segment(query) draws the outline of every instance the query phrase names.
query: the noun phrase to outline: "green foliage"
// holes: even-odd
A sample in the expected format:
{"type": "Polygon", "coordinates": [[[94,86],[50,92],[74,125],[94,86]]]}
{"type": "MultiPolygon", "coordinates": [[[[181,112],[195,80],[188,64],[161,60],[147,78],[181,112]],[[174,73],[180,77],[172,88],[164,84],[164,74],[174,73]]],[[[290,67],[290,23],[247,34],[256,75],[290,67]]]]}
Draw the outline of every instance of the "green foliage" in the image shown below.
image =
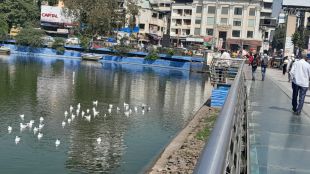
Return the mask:
{"type": "Polygon", "coordinates": [[[2,3],[0,3],[0,9],[1,13],[5,15],[10,29],[13,25],[20,25],[25,28],[27,22],[34,23],[40,19],[40,12],[38,7],[34,2],[33,0],[6,0],[2,3]]]}
{"type": "Polygon", "coordinates": [[[0,40],[5,40],[8,34],[8,32],[9,28],[7,23],[6,20],[5,16],[1,15],[0,16],[0,40]]]}
{"type": "MultiPolygon", "coordinates": [[[[64,0],[64,2],[68,8],[68,15],[73,15],[78,16],[77,22],[78,21],[86,26],[81,32],[84,34],[86,33],[90,33],[93,35],[97,34],[104,35],[112,35],[114,30],[114,29],[123,27],[125,23],[125,18],[126,14],[123,10],[119,8],[119,2],[115,0],[103,0],[97,1],[75,0],[64,0]]],[[[134,10],[128,12],[137,14],[135,8],[131,7],[129,8],[134,10]]],[[[129,1],[136,2],[135,0],[131,0],[129,1]]]]}
{"type": "Polygon", "coordinates": [[[82,48],[87,51],[89,50],[89,45],[91,40],[90,36],[84,35],[83,34],[80,38],[80,42],[82,43],[80,43],[82,48]]]}
{"type": "Polygon", "coordinates": [[[65,50],[64,45],[65,42],[63,38],[55,38],[55,40],[53,44],[52,43],[52,48],[55,49],[56,49],[58,55],[59,54],[63,54],[65,50]]]}
{"type": "Polygon", "coordinates": [[[120,44],[118,45],[113,46],[113,50],[115,50],[115,54],[119,56],[126,56],[128,52],[129,52],[131,47],[127,45],[126,46],[126,42],[130,39],[127,37],[122,37],[120,40],[120,44]]]}
{"type": "Polygon", "coordinates": [[[141,7],[137,6],[137,0],[127,0],[127,11],[126,11],[128,16],[130,16],[129,19],[129,24],[130,28],[134,28],[136,24],[136,17],[139,13],[140,8],[141,7]]]}
{"type": "Polygon", "coordinates": [[[44,42],[42,37],[44,36],[44,31],[41,31],[43,30],[33,28],[33,27],[28,26],[25,28],[21,29],[20,33],[15,37],[17,44],[34,47],[42,47],[44,42]]]}
{"type": "Polygon", "coordinates": [[[170,47],[167,51],[168,56],[170,56],[170,57],[174,55],[175,53],[173,49],[171,48],[170,47]]]}
{"type": "Polygon", "coordinates": [[[292,41],[294,45],[295,46],[301,48],[305,48],[304,35],[301,31],[296,31],[292,36],[292,41]]]}
{"type": "Polygon", "coordinates": [[[145,58],[147,60],[155,60],[159,58],[158,52],[159,51],[155,49],[151,49],[148,54],[145,58]]]}
{"type": "Polygon", "coordinates": [[[279,50],[284,48],[285,39],[286,35],[285,28],[287,27],[283,26],[279,26],[281,27],[276,28],[274,36],[272,43],[272,47],[278,50],[279,50]]]}
{"type": "Polygon", "coordinates": [[[204,141],[209,137],[211,133],[218,115],[219,111],[215,111],[214,113],[210,114],[210,116],[205,119],[206,124],[204,128],[198,132],[197,133],[195,137],[196,137],[196,139],[204,141]]]}

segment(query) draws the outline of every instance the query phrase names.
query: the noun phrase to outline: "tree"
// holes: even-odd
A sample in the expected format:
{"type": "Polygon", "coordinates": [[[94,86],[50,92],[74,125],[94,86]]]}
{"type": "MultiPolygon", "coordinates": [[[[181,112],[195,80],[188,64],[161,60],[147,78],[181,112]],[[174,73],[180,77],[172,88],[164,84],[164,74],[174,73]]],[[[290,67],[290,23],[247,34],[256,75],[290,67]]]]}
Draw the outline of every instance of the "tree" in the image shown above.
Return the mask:
{"type": "Polygon", "coordinates": [[[130,28],[132,28],[133,29],[136,25],[136,17],[139,13],[140,8],[137,4],[137,0],[127,0],[127,8],[126,12],[129,17],[129,24],[130,28]]]}
{"type": "MultiPolygon", "coordinates": [[[[77,19],[82,25],[81,30],[82,34],[87,33],[94,35],[98,34],[111,35],[115,29],[121,28],[125,23],[125,18],[124,9],[120,7],[120,2],[115,0],[99,0],[95,1],[75,0],[64,0],[64,2],[68,8],[68,14],[73,15],[78,17],[77,19]]],[[[136,14],[136,10],[134,6],[135,2],[134,0],[130,0],[130,13],[136,14]]]]}
{"type": "Polygon", "coordinates": [[[40,30],[41,29],[36,29],[31,26],[26,26],[25,28],[21,29],[21,30],[18,35],[17,35],[15,39],[16,39],[17,44],[22,45],[33,47],[42,47],[43,45],[43,41],[44,31],[40,30]]]}
{"type": "Polygon", "coordinates": [[[4,2],[0,4],[0,9],[1,13],[5,15],[9,27],[10,29],[13,25],[17,25],[26,26],[27,23],[34,23],[39,21],[40,17],[40,12],[38,7],[34,1],[32,0],[4,0],[4,2]]]}
{"type": "Polygon", "coordinates": [[[274,35],[274,37],[272,43],[272,47],[278,50],[282,49],[284,48],[285,38],[285,28],[287,27],[283,26],[279,26],[281,27],[276,28],[274,35]]]}
{"type": "Polygon", "coordinates": [[[4,15],[0,15],[0,41],[2,41],[6,39],[8,32],[9,29],[6,18],[4,15]]]}
{"type": "Polygon", "coordinates": [[[297,30],[292,36],[292,41],[295,47],[301,48],[304,49],[305,47],[304,33],[301,31],[297,30]]]}

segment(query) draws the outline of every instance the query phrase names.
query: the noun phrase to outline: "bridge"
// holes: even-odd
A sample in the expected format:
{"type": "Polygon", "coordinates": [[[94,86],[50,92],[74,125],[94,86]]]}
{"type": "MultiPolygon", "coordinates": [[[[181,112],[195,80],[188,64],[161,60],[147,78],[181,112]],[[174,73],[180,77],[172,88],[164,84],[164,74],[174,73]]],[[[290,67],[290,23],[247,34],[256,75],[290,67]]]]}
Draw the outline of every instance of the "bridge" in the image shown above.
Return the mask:
{"type": "MultiPolygon", "coordinates": [[[[230,173],[243,174],[247,173],[256,174],[289,174],[310,173],[310,104],[309,106],[310,97],[306,96],[306,103],[300,116],[294,115],[291,109],[291,85],[288,81],[287,76],[283,76],[279,70],[271,69],[267,69],[266,77],[265,81],[258,80],[254,81],[251,80],[251,67],[245,64],[244,60],[236,59],[230,59],[230,65],[238,65],[233,67],[235,71],[230,67],[220,65],[214,61],[211,70],[211,79],[215,85],[222,83],[230,83],[231,87],[216,124],[210,137],[200,157],[194,173],[199,174],[226,174],[230,173]]],[[[261,79],[260,68],[257,68],[257,79],[261,79]]]]}

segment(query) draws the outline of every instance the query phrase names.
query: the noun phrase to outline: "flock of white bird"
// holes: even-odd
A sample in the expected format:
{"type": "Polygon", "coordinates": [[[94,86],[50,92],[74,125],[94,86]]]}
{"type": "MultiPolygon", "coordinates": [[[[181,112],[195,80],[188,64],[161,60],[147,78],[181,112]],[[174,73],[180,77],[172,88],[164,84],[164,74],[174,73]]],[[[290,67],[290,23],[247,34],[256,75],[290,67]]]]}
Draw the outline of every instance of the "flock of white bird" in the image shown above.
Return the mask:
{"type": "MultiPolygon", "coordinates": [[[[76,108],[75,112],[74,113],[74,108],[71,104],[68,111],[64,111],[64,119],[61,124],[61,125],[64,129],[66,125],[70,125],[75,119],[76,117],[80,117],[80,116],[84,119],[89,122],[94,118],[98,116],[99,116],[99,110],[98,112],[96,108],[98,105],[98,101],[96,100],[97,101],[93,101],[93,106],[92,111],[91,113],[90,109],[86,109],[86,113],[85,111],[81,111],[81,105],[79,102],[76,108]]],[[[33,134],[37,136],[38,140],[41,140],[43,136],[42,130],[44,127],[44,118],[40,116],[38,126],[33,127],[35,123],[35,120],[30,120],[28,123],[20,123],[20,132],[22,132],[27,128],[31,131],[33,131],[33,134]]],[[[123,107],[124,115],[128,117],[134,112],[138,112],[138,107],[136,106],[135,105],[132,109],[129,105],[129,104],[124,102],[123,107]]],[[[147,111],[151,111],[151,107],[147,106],[146,104],[142,104],[141,109],[142,114],[143,114],[147,111]]],[[[108,109],[108,114],[112,114],[112,109],[114,108],[112,104],[109,104],[108,109]]],[[[19,144],[21,140],[21,137],[17,136],[15,138],[15,144],[19,144]]],[[[55,144],[57,148],[61,143],[59,139],[56,139],[55,144]]],[[[10,126],[8,126],[8,131],[9,135],[12,131],[14,129],[10,126]]],[[[116,112],[120,114],[121,108],[117,106],[116,108],[116,112]]],[[[23,113],[21,116],[20,114],[20,119],[24,122],[25,116],[23,113]]],[[[100,136],[96,140],[99,145],[102,141],[100,136]]],[[[102,116],[107,117],[107,113],[102,116]]]]}

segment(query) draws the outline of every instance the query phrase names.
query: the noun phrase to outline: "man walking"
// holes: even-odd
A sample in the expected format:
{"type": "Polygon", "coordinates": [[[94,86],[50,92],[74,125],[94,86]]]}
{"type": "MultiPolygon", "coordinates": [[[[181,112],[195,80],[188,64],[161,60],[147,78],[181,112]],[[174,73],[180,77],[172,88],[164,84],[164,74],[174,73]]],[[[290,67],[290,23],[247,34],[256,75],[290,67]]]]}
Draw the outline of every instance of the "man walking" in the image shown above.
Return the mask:
{"type": "Polygon", "coordinates": [[[269,59],[267,54],[264,54],[261,61],[261,68],[262,76],[262,80],[263,82],[265,78],[266,68],[267,68],[269,59]]]}
{"type": "Polygon", "coordinates": [[[306,94],[307,91],[309,86],[310,70],[310,65],[307,61],[306,63],[306,57],[303,58],[305,59],[302,59],[294,63],[290,73],[292,80],[292,87],[293,91],[292,102],[293,110],[296,115],[300,115],[301,111],[302,110],[306,94]],[[299,95],[299,100],[297,103],[297,98],[299,95]]]}

